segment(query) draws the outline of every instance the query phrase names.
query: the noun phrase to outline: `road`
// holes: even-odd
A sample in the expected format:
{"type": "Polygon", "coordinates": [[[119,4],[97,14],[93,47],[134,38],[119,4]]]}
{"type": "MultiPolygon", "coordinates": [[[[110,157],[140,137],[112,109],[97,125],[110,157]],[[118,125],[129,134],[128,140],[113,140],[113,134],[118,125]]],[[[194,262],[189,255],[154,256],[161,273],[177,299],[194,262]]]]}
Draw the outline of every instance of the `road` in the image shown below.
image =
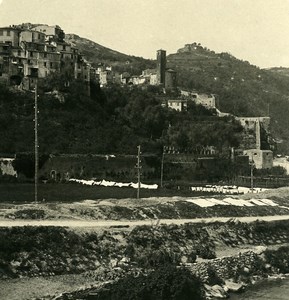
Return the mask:
{"type": "Polygon", "coordinates": [[[125,220],[61,220],[0,220],[0,227],[35,226],[52,226],[69,227],[73,228],[82,227],[82,228],[87,227],[91,228],[96,227],[124,227],[129,226],[131,227],[145,225],[168,224],[166,225],[172,224],[179,225],[187,223],[203,223],[222,222],[226,222],[233,219],[242,222],[249,223],[258,220],[262,221],[266,221],[289,220],[289,215],[284,215],[280,216],[268,216],[238,217],[234,218],[230,217],[203,218],[189,219],[166,219],[132,220],[133,221],[125,220]]]}

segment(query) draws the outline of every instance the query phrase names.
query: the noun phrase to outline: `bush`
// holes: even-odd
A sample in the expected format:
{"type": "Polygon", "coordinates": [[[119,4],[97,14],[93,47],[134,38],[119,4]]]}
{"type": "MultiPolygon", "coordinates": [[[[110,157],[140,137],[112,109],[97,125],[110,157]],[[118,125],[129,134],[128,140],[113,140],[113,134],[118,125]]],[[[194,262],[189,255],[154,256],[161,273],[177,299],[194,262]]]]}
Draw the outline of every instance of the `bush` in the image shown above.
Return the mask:
{"type": "Polygon", "coordinates": [[[95,300],[99,299],[104,300],[120,300],[124,299],[129,300],[200,300],[205,299],[203,288],[201,281],[193,275],[192,275],[190,271],[184,268],[177,268],[171,265],[167,265],[151,273],[147,276],[141,275],[136,278],[131,275],[114,283],[108,284],[93,296],[87,296],[83,299],[91,300],[95,300]]]}

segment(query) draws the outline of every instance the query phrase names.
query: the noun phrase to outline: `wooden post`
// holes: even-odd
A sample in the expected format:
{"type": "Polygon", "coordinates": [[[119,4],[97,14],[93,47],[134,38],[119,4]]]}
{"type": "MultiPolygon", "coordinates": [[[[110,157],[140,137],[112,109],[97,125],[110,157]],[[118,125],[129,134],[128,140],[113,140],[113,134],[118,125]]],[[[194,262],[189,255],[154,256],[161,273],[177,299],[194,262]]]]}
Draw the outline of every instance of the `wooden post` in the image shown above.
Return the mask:
{"type": "Polygon", "coordinates": [[[251,172],[251,191],[253,194],[254,186],[254,175],[253,177],[254,162],[252,161],[250,162],[251,172]]]}
{"type": "Polygon", "coordinates": [[[165,152],[165,147],[163,147],[163,150],[161,164],[161,173],[160,184],[162,189],[163,187],[163,178],[164,164],[164,158],[165,154],[164,150],[165,152]]]}
{"type": "Polygon", "coordinates": [[[139,146],[141,145],[137,146],[138,150],[138,157],[137,164],[138,176],[137,174],[138,178],[138,184],[137,195],[137,199],[141,198],[140,197],[140,192],[141,180],[140,182],[141,174],[141,167],[140,162],[141,164],[140,156],[141,152],[140,149],[141,151],[141,146],[139,146]]]}
{"type": "Polygon", "coordinates": [[[38,151],[38,103],[37,84],[37,80],[36,78],[35,91],[35,96],[34,115],[34,122],[35,140],[35,202],[39,201],[38,200],[38,168],[39,164],[38,151]]]}

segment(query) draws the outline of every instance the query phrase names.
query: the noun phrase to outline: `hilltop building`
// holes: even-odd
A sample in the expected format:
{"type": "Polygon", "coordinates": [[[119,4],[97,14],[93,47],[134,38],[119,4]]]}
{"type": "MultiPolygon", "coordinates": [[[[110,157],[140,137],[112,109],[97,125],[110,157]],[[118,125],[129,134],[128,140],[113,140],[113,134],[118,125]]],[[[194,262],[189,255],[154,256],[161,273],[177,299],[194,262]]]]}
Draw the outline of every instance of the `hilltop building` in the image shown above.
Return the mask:
{"type": "Polygon", "coordinates": [[[65,34],[59,26],[38,25],[34,27],[31,23],[29,26],[18,26],[4,27],[0,28],[0,81],[10,85],[18,85],[25,89],[33,89],[37,78],[43,79],[53,72],[59,72],[65,69],[70,71],[74,76],[75,79],[80,79],[88,83],[94,71],[88,63],[83,58],[77,49],[64,41],[65,34]]]}

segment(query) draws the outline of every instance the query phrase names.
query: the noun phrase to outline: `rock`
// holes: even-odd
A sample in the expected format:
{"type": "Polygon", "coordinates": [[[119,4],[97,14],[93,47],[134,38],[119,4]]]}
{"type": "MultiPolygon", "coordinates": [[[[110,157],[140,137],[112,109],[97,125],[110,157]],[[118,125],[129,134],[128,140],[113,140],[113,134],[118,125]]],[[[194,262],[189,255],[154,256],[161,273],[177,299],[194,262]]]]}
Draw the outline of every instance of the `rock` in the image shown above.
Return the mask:
{"type": "Polygon", "coordinates": [[[256,246],[254,249],[254,251],[255,253],[260,255],[261,254],[267,250],[267,247],[265,246],[256,246]]]}
{"type": "Polygon", "coordinates": [[[186,256],[182,256],[181,259],[181,263],[186,264],[188,262],[188,258],[186,256]]]}
{"type": "Polygon", "coordinates": [[[115,259],[111,259],[110,262],[110,264],[112,268],[117,266],[118,261],[115,259]]]}
{"type": "Polygon", "coordinates": [[[244,284],[240,283],[237,283],[230,280],[226,280],[225,283],[225,288],[226,286],[225,290],[232,292],[237,292],[241,291],[244,287],[244,284]]]}
{"type": "Polygon", "coordinates": [[[210,286],[206,284],[204,286],[206,291],[206,295],[209,299],[211,297],[224,299],[228,297],[228,295],[227,293],[222,286],[218,285],[216,285],[210,286]]]}
{"type": "Polygon", "coordinates": [[[130,262],[130,258],[128,257],[123,257],[120,261],[120,262],[125,263],[129,263],[130,262]]]}
{"type": "Polygon", "coordinates": [[[271,269],[271,264],[267,264],[269,263],[265,264],[265,269],[267,270],[271,269]]]}

